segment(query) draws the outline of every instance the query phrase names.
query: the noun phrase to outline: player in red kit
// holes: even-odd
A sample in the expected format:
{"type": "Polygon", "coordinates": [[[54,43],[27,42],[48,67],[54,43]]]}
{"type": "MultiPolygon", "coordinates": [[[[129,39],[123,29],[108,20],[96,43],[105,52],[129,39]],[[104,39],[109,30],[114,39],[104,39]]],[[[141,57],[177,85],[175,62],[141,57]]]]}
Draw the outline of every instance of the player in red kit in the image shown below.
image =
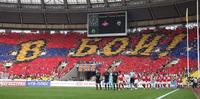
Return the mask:
{"type": "Polygon", "coordinates": [[[180,88],[182,87],[182,78],[179,76],[178,75],[177,82],[177,87],[180,88]]]}
{"type": "Polygon", "coordinates": [[[156,88],[161,88],[162,86],[162,76],[160,75],[156,77],[156,88]]]}
{"type": "Polygon", "coordinates": [[[156,86],[155,84],[156,88],[159,88],[159,77],[158,74],[155,78],[156,82],[156,86]]]}
{"type": "Polygon", "coordinates": [[[160,83],[160,88],[164,87],[163,86],[163,75],[158,76],[160,77],[160,81],[159,79],[160,83]]]}
{"type": "Polygon", "coordinates": [[[135,74],[134,77],[134,86],[136,90],[138,87],[139,80],[138,79],[138,74],[135,74]]]}
{"type": "Polygon", "coordinates": [[[170,87],[171,83],[171,77],[169,76],[167,76],[167,84],[169,89],[171,86],[170,87]]]}
{"type": "Polygon", "coordinates": [[[118,86],[119,90],[125,89],[124,88],[125,77],[123,73],[119,71],[118,82],[118,86]]]}
{"type": "Polygon", "coordinates": [[[167,86],[166,87],[167,83],[167,77],[165,76],[163,76],[163,79],[162,84],[165,89],[167,86]]]}
{"type": "Polygon", "coordinates": [[[170,88],[171,82],[171,77],[169,76],[167,76],[167,82],[168,88],[170,88]]]}
{"type": "Polygon", "coordinates": [[[146,88],[147,80],[147,76],[146,78],[145,73],[142,77],[142,84],[144,88],[146,88]]]}
{"type": "Polygon", "coordinates": [[[151,79],[150,75],[148,76],[146,76],[146,82],[147,86],[145,87],[150,88],[151,88],[151,79]]]}

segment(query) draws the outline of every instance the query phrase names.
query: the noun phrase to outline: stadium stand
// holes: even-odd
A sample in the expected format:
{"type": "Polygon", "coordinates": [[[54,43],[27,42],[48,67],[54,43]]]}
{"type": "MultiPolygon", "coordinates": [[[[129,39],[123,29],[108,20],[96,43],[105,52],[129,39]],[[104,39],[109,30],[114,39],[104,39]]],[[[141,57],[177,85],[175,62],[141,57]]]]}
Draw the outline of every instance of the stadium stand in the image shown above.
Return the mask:
{"type": "MultiPolygon", "coordinates": [[[[163,74],[184,74],[186,66],[186,50],[186,29],[182,27],[178,27],[178,28],[174,30],[164,29],[159,29],[158,31],[152,30],[145,30],[129,34],[128,37],[121,37],[91,38],[87,38],[86,34],[80,33],[76,33],[70,32],[66,34],[54,33],[56,34],[45,33],[41,34],[29,33],[0,33],[0,71],[4,73],[8,73],[10,78],[26,78],[30,77],[35,78],[40,78],[43,76],[50,78],[55,76],[58,79],[64,75],[68,72],[75,66],[81,62],[85,62],[82,69],[88,69],[95,70],[91,63],[98,64],[98,68],[102,73],[107,69],[111,69],[115,68],[120,71],[129,73],[132,69],[139,73],[145,72],[163,74]]],[[[197,70],[197,66],[196,39],[196,34],[195,27],[189,30],[190,49],[188,49],[190,52],[190,66],[191,71],[197,70]]]]}

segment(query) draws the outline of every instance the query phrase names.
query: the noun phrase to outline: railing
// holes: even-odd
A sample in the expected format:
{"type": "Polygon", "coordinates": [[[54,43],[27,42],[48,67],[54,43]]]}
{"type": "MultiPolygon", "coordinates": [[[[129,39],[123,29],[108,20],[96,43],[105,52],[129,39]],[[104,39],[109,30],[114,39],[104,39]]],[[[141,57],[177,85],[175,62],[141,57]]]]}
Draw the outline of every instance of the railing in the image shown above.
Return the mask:
{"type": "MultiPolygon", "coordinates": [[[[43,3],[45,4],[39,3],[37,3],[37,4],[29,2],[23,3],[15,2],[17,3],[9,2],[0,1],[0,7],[6,7],[11,8],[9,7],[17,8],[19,4],[22,8],[28,8],[26,7],[31,6],[31,8],[43,8],[42,6],[46,6],[44,8],[59,8],[66,9],[64,8],[75,9],[73,8],[77,9],[82,9],[84,5],[84,9],[85,8],[89,7],[90,4],[65,4],[64,2],[61,4],[49,4],[43,3]],[[67,6],[69,7],[64,7],[67,6]],[[76,6],[78,7],[73,7],[76,6]],[[72,8],[70,8],[71,6],[72,8]]],[[[152,4],[163,4],[176,2],[180,2],[195,1],[193,0],[127,0],[125,3],[125,5],[121,5],[123,4],[123,0],[120,2],[108,2],[109,7],[126,6],[140,6],[152,4]]],[[[100,7],[103,5],[101,4],[105,5],[105,3],[91,3],[91,7],[93,8],[94,6],[95,8],[100,7]],[[99,5],[101,6],[98,6],[99,5]]]]}
{"type": "MultiPolygon", "coordinates": [[[[86,30],[87,28],[87,24],[74,24],[68,25],[60,24],[54,25],[46,24],[48,25],[42,24],[22,24],[6,23],[0,23],[0,28],[4,29],[8,28],[13,29],[33,29],[50,30],[86,30]]],[[[185,17],[179,17],[177,18],[160,19],[155,20],[141,21],[129,22],[128,27],[130,28],[149,26],[162,25],[169,24],[184,23],[185,21],[185,17]]],[[[190,22],[194,22],[196,20],[196,16],[190,16],[189,18],[190,22]]]]}

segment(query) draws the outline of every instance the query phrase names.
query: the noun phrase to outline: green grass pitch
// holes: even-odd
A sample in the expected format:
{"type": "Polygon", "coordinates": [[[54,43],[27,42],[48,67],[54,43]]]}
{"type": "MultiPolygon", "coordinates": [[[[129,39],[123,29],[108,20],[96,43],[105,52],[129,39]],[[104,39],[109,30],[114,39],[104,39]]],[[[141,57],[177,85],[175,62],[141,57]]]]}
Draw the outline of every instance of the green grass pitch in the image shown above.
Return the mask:
{"type": "MultiPolygon", "coordinates": [[[[144,89],[132,90],[126,89],[121,91],[107,90],[95,90],[95,88],[77,88],[59,87],[0,87],[0,99],[156,99],[156,98],[165,94],[171,91],[176,90],[174,89],[144,89]]],[[[197,99],[191,89],[181,89],[177,91],[161,99],[197,99]]]]}

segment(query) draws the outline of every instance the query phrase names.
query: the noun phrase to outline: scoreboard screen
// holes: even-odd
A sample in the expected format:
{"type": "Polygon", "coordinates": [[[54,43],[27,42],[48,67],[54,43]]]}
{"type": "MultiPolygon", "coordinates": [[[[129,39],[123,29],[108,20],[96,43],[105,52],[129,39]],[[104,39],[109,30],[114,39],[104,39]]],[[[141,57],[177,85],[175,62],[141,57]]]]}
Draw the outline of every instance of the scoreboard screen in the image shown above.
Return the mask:
{"type": "Polygon", "coordinates": [[[105,13],[89,13],[88,16],[87,20],[88,30],[88,37],[93,37],[110,36],[123,36],[127,35],[127,12],[107,12],[105,13]]]}

